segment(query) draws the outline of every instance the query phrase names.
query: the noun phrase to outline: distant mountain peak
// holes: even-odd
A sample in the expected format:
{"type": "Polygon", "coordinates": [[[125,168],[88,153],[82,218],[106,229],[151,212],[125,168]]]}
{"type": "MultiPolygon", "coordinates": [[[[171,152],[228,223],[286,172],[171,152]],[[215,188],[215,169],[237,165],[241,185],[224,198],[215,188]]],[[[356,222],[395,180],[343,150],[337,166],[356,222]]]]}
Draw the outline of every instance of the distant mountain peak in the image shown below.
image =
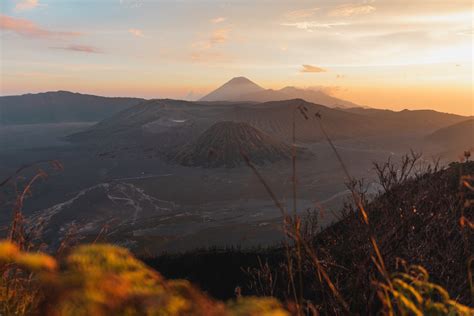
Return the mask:
{"type": "Polygon", "coordinates": [[[252,92],[264,90],[264,88],[263,88],[254,82],[247,78],[242,76],[238,76],[240,77],[235,77],[226,82],[225,84],[220,87],[233,86],[240,86],[244,85],[255,90],[255,91],[252,92]]]}
{"type": "Polygon", "coordinates": [[[243,76],[237,76],[239,77],[235,77],[229,80],[226,84],[253,84],[258,85],[254,83],[254,82],[247,78],[243,76]]]}
{"type": "Polygon", "coordinates": [[[241,100],[242,97],[246,95],[264,91],[265,89],[245,77],[235,77],[230,80],[218,88],[207,95],[200,99],[200,101],[224,101],[241,100]]]}
{"type": "Polygon", "coordinates": [[[233,78],[212,92],[200,99],[200,101],[232,101],[236,102],[249,101],[259,102],[278,101],[294,99],[303,99],[311,103],[319,104],[335,108],[347,108],[360,107],[359,105],[330,95],[320,90],[304,89],[293,86],[288,86],[278,90],[266,89],[258,85],[246,77],[240,76],[233,78]]]}
{"type": "Polygon", "coordinates": [[[144,100],[139,98],[103,97],[61,90],[37,93],[33,93],[15,96],[0,96],[0,125],[7,124],[28,124],[51,123],[78,122],[94,122],[102,120],[131,106],[141,103],[144,100]]]}

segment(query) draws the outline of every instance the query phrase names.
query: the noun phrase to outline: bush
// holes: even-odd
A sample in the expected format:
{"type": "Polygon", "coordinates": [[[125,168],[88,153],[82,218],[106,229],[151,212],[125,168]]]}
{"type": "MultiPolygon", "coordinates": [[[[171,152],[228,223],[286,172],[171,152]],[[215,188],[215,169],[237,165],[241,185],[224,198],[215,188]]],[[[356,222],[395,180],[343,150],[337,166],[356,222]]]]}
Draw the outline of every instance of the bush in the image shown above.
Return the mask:
{"type": "Polygon", "coordinates": [[[165,280],[160,274],[133,257],[128,250],[110,245],[101,244],[83,245],[73,250],[61,263],[49,256],[41,253],[30,253],[22,252],[11,242],[0,242],[0,257],[2,276],[0,287],[0,315],[27,315],[35,313],[39,315],[180,315],[262,315],[283,316],[289,314],[276,299],[248,297],[225,303],[212,299],[185,280],[165,280]],[[19,278],[19,271],[29,278],[19,278]],[[12,283],[17,285],[14,291],[12,300],[12,283]]]}

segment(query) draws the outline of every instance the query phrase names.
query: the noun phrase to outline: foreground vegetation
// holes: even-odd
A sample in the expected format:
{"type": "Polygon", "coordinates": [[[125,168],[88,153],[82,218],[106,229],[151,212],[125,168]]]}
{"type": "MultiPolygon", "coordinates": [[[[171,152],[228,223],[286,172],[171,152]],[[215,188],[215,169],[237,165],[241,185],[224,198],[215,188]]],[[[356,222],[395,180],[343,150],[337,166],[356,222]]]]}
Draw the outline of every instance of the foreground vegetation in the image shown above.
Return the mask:
{"type": "MultiPolygon", "coordinates": [[[[125,249],[108,245],[88,245],[77,247],[65,259],[58,261],[46,254],[21,252],[16,245],[10,242],[0,242],[0,259],[3,275],[0,285],[1,315],[7,315],[207,315],[267,315],[280,316],[289,315],[292,306],[288,305],[286,310],[276,299],[265,297],[238,297],[234,300],[224,303],[211,298],[184,280],[167,280],[135,258],[125,249]]],[[[411,266],[406,272],[394,274],[391,286],[382,285],[383,294],[381,300],[390,310],[411,315],[472,315],[474,310],[462,305],[450,298],[448,293],[440,286],[429,282],[429,276],[426,270],[419,266],[411,266]]],[[[317,313],[313,306],[310,311],[317,313]]]]}
{"type": "Polygon", "coordinates": [[[166,280],[158,272],[151,269],[135,258],[125,249],[108,245],[88,245],[77,247],[66,258],[58,261],[46,254],[21,252],[16,245],[10,242],[1,242],[0,247],[0,262],[2,262],[3,277],[0,285],[1,315],[28,315],[32,314],[47,315],[268,315],[283,316],[288,314],[276,299],[247,297],[223,303],[212,299],[184,280],[166,280]]]}
{"type": "Polygon", "coordinates": [[[249,250],[212,250],[144,259],[145,263],[135,258],[127,250],[110,245],[95,244],[72,247],[64,241],[54,257],[41,252],[41,247],[28,238],[32,235],[22,220],[21,207],[26,194],[20,194],[14,209],[14,217],[8,240],[0,242],[0,315],[308,315],[329,314],[442,315],[474,315],[473,260],[472,254],[474,219],[474,162],[453,163],[446,169],[420,164],[420,156],[413,153],[406,156],[398,165],[390,163],[375,166],[383,192],[369,201],[362,182],[350,181],[348,185],[353,195],[353,201],[344,207],[342,220],[322,231],[318,229],[318,216],[322,210],[310,212],[306,219],[288,215],[283,209],[285,239],[281,247],[249,250]],[[192,282],[222,300],[217,300],[194,286],[192,282]],[[180,279],[168,280],[157,271],[168,277],[180,279]]]}

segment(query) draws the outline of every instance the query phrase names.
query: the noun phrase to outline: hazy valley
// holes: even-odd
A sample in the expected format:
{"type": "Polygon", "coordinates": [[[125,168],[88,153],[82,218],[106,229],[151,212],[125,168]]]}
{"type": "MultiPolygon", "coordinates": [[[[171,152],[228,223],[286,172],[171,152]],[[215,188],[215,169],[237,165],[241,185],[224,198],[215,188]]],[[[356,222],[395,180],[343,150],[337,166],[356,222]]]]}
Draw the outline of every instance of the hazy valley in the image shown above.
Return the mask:
{"type": "MultiPolygon", "coordinates": [[[[35,187],[24,210],[32,225],[40,225],[44,241],[53,246],[72,229],[85,240],[94,240],[100,233],[105,240],[126,246],[138,253],[158,253],[162,251],[180,251],[203,247],[238,245],[243,246],[270,245],[281,241],[281,217],[267,193],[243,159],[244,154],[257,167],[278,197],[291,208],[292,190],[291,148],[293,120],[297,147],[297,207],[302,216],[308,209],[319,210],[322,227],[339,219],[338,210],[350,192],[346,188],[343,172],[321,130],[320,121],[354,177],[365,179],[369,192],[375,193],[380,189],[373,181],[372,162],[398,158],[412,149],[423,153],[426,164],[439,157],[443,163],[455,160],[459,154],[473,146],[471,138],[463,136],[472,129],[472,118],[432,111],[405,111],[398,112],[357,107],[334,107],[340,103],[317,104],[298,99],[264,102],[259,99],[247,100],[248,91],[261,92],[260,88],[245,78],[236,78],[217,90],[215,94],[222,101],[215,101],[213,96],[194,102],[167,99],[153,100],[102,98],[63,92],[0,98],[1,125],[0,130],[0,176],[4,179],[22,165],[48,160],[60,160],[65,168],[62,172],[52,171],[48,178],[35,187]],[[63,107],[72,107],[65,115],[36,117],[36,121],[21,122],[11,109],[12,99],[33,109],[41,107],[43,113],[63,107]],[[99,113],[81,110],[100,107],[99,113]],[[309,118],[302,115],[301,108],[306,108],[309,118]],[[463,138],[460,142],[445,141],[463,138]]],[[[6,228],[11,218],[10,203],[2,205],[2,225],[6,228]]],[[[10,202],[15,192],[9,187],[3,189],[3,202],[10,202]]]]}

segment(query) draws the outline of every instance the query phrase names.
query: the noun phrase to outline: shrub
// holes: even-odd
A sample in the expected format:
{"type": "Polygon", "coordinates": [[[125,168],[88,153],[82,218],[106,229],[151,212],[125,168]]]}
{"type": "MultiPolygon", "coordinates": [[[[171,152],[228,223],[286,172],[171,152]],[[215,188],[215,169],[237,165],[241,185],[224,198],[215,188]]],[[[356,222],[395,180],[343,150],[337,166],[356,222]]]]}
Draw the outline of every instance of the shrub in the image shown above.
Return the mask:
{"type": "Polygon", "coordinates": [[[46,254],[21,252],[13,243],[0,241],[0,268],[4,271],[0,287],[1,315],[20,315],[32,314],[35,310],[38,315],[190,315],[262,315],[283,316],[289,314],[276,299],[251,297],[239,298],[226,304],[211,298],[184,280],[165,280],[160,274],[133,257],[128,250],[110,245],[101,244],[83,245],[73,250],[61,263],[46,254]],[[21,309],[11,305],[13,301],[10,297],[12,282],[19,283],[26,281],[18,278],[17,270],[29,275],[29,281],[15,297],[15,302],[21,302],[21,309]]]}

